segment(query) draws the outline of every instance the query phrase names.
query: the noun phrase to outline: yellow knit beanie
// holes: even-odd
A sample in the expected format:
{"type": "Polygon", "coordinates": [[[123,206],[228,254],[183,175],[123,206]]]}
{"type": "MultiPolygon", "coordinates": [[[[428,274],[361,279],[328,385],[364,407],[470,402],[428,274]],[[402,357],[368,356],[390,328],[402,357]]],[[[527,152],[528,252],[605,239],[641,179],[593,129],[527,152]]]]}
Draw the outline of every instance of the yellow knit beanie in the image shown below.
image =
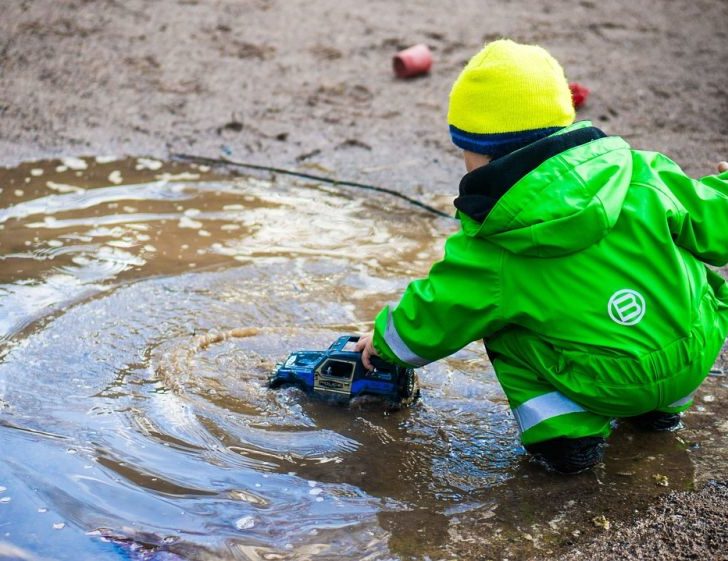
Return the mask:
{"type": "Polygon", "coordinates": [[[490,42],[469,61],[453,85],[450,95],[448,121],[453,142],[461,148],[475,152],[496,156],[509,151],[509,147],[519,146],[547,135],[573,122],[575,116],[570,89],[561,66],[546,50],[537,46],[519,44],[507,39],[490,42]]]}

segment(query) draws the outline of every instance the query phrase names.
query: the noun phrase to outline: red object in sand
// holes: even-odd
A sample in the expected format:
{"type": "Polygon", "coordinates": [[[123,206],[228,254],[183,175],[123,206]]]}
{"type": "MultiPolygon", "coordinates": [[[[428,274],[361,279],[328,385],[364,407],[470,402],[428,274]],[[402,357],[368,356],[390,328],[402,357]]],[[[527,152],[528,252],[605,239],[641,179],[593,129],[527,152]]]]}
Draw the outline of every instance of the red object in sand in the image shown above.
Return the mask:
{"type": "Polygon", "coordinates": [[[393,70],[398,78],[407,78],[417,76],[429,72],[432,65],[432,55],[430,49],[424,44],[418,44],[399,52],[393,58],[393,70]]]}
{"type": "Polygon", "coordinates": [[[587,87],[577,82],[573,82],[568,84],[571,92],[573,105],[577,109],[585,103],[589,95],[590,91],[587,87]]]}

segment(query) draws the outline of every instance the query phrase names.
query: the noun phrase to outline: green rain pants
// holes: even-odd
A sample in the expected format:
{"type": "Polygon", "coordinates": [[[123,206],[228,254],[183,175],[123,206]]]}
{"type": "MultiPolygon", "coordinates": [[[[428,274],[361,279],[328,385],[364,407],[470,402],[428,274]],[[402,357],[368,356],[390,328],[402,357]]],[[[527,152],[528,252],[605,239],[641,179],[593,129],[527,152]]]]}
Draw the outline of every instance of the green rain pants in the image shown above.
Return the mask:
{"type": "Polygon", "coordinates": [[[728,326],[728,311],[716,309],[717,301],[710,295],[705,298],[701,310],[700,322],[695,324],[688,335],[659,350],[637,358],[620,358],[596,353],[592,350],[576,351],[561,351],[544,339],[524,329],[510,329],[487,341],[486,345],[498,379],[507,397],[520,430],[522,443],[528,445],[559,437],[609,436],[612,418],[636,416],[650,411],[681,412],[692,406],[692,397],[710,370],[724,342],[728,326]]]}

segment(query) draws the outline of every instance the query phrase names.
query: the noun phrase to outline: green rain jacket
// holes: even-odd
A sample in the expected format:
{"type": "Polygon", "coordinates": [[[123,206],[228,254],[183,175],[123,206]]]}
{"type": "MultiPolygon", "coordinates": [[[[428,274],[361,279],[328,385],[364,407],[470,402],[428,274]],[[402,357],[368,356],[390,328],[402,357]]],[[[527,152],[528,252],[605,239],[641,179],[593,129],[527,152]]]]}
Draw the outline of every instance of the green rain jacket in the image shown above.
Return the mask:
{"type": "Polygon", "coordinates": [[[728,172],[693,181],[675,163],[659,153],[634,150],[621,138],[607,135],[587,122],[579,122],[464,176],[455,204],[462,228],[446,241],[444,259],[433,266],[427,278],[410,283],[396,308],[385,307],[376,318],[373,344],[378,354],[390,361],[416,368],[451,354],[471,342],[483,338],[490,356],[527,365],[567,395],[603,415],[625,416],[663,407],[694,390],[710,369],[728,333],[728,285],[705,265],[723,266],[728,259],[728,172]],[[639,389],[680,372],[690,371],[689,378],[647,394],[639,389]]]}

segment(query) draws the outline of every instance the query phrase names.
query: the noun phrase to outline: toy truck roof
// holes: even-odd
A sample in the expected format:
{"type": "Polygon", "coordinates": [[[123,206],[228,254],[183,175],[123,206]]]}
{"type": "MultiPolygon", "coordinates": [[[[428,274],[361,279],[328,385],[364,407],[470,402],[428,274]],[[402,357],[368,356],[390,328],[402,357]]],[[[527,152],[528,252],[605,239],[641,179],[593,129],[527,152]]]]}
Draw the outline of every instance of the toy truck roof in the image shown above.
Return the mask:
{"type": "Polygon", "coordinates": [[[357,361],[360,355],[354,350],[356,342],[358,341],[359,337],[345,336],[340,337],[330,345],[326,352],[326,358],[335,358],[343,360],[357,361]]]}

